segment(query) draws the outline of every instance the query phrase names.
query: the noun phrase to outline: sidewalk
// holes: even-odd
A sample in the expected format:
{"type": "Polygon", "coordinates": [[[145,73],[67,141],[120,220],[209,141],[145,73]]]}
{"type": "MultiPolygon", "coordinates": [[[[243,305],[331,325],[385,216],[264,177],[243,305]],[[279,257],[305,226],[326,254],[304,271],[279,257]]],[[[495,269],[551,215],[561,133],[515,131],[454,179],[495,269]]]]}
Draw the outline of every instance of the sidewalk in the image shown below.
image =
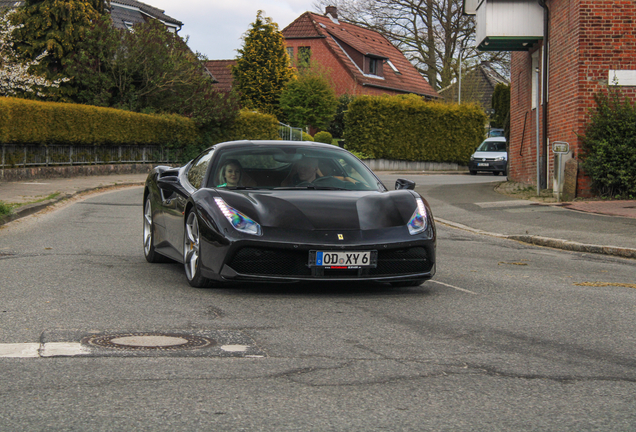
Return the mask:
{"type": "MultiPolygon", "coordinates": [[[[636,200],[626,201],[601,200],[595,201],[578,201],[567,203],[539,203],[511,198],[493,191],[489,184],[434,187],[418,186],[417,188],[431,203],[436,220],[447,225],[476,232],[555,248],[636,258],[636,200]],[[458,194],[456,198],[451,197],[453,193],[458,194]]],[[[0,216],[0,225],[39,211],[48,206],[81,193],[108,188],[144,184],[147,174],[121,174],[117,175],[47,179],[19,182],[0,182],[0,202],[26,204],[16,208],[9,216],[0,216]]],[[[393,183],[386,182],[389,188],[393,183]]]]}
{"type": "Polygon", "coordinates": [[[37,212],[49,206],[82,193],[120,186],[144,185],[148,174],[118,174],[116,175],[94,176],[85,176],[66,178],[40,179],[20,182],[0,182],[0,202],[7,204],[22,204],[9,215],[0,216],[0,226],[11,221],[37,212]]]}

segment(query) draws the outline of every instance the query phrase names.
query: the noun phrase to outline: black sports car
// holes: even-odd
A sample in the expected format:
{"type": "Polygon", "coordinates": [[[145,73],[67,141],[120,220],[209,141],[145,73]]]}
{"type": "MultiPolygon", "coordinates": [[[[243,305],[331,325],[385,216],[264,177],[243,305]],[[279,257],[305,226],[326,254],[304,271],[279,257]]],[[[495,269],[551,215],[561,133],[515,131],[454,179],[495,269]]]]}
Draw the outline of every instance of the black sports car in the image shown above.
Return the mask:
{"type": "Polygon", "coordinates": [[[425,199],[413,190],[416,183],[401,179],[396,182],[396,190],[390,192],[366,165],[349,152],[333,145],[308,142],[276,141],[237,141],[217,144],[181,168],[158,166],[148,175],[144,192],[144,254],[149,263],[173,260],[183,263],[188,281],[192,286],[201,287],[224,281],[294,282],[299,281],[378,281],[400,286],[418,285],[435,274],[436,231],[431,211],[425,199]]]}

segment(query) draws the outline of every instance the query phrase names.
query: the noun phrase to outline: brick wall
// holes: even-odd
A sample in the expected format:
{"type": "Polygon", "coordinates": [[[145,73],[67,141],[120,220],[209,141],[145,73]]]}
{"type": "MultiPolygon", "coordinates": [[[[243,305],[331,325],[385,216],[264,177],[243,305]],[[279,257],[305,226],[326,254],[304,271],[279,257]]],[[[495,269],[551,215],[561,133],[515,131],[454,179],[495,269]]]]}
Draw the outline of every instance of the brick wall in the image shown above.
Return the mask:
{"type": "MultiPolygon", "coordinates": [[[[510,179],[521,183],[536,184],[537,161],[536,144],[536,110],[532,108],[532,63],[530,54],[526,52],[514,52],[512,56],[511,69],[511,129],[509,149],[509,162],[508,175],[510,179]]],[[[540,123],[542,118],[540,113],[540,123]]]]}
{"type": "MultiPolygon", "coordinates": [[[[606,90],[608,85],[608,70],[613,69],[623,69],[636,70],[636,28],[633,21],[636,16],[636,3],[632,1],[608,0],[549,0],[547,4],[550,10],[550,36],[548,100],[548,137],[550,142],[565,141],[569,143],[575,157],[579,158],[581,143],[578,136],[584,133],[590,109],[595,107],[594,94],[601,90],[606,90]]],[[[531,109],[531,52],[513,52],[511,70],[511,123],[510,164],[509,175],[512,180],[532,184],[536,183],[536,134],[535,111],[531,109]],[[527,112],[526,132],[524,137],[523,130],[527,112]]],[[[577,187],[577,196],[591,196],[590,179],[581,172],[577,187]]],[[[623,92],[634,99],[636,87],[620,87],[623,92]]],[[[550,179],[548,184],[551,188],[553,158],[549,148],[549,163],[550,179]]]]}

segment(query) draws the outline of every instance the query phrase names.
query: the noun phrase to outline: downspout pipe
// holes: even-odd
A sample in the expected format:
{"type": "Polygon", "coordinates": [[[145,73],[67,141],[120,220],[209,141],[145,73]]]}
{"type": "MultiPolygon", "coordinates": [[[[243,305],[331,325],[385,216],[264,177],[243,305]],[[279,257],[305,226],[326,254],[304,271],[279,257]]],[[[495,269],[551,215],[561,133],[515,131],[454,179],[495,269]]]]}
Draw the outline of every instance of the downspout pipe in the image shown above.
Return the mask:
{"type": "Polygon", "coordinates": [[[539,5],[544,9],[543,54],[542,77],[542,98],[543,102],[542,123],[543,121],[542,130],[542,148],[541,167],[542,171],[541,182],[541,188],[543,189],[547,188],[549,170],[548,169],[548,111],[548,72],[549,54],[548,50],[549,42],[549,14],[550,12],[545,0],[538,0],[539,5]]]}

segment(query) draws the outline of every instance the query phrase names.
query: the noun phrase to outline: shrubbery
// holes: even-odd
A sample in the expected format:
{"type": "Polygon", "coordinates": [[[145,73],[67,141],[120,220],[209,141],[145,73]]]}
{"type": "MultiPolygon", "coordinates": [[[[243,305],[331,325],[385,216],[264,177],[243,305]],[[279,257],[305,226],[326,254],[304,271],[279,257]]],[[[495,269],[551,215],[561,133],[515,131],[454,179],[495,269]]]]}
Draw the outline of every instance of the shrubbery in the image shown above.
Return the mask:
{"type": "Polygon", "coordinates": [[[586,174],[591,177],[593,185],[602,196],[629,198],[634,199],[636,195],[636,108],[633,103],[618,90],[610,90],[609,94],[599,93],[595,95],[597,107],[591,112],[591,118],[586,128],[585,135],[582,139],[583,143],[582,166],[586,174]]]}
{"type": "Polygon", "coordinates": [[[313,138],[315,142],[319,142],[324,143],[331,144],[333,143],[333,139],[332,134],[326,131],[320,131],[315,134],[313,138]]]}
{"type": "Polygon", "coordinates": [[[0,139],[4,143],[37,144],[76,144],[99,145],[142,144],[169,144],[185,146],[193,144],[198,140],[197,128],[191,119],[177,115],[149,115],[114,109],[84,105],[34,101],[12,98],[0,98],[0,139]]]}
{"type": "Polygon", "coordinates": [[[381,158],[397,160],[422,161],[451,162],[467,164],[471,155],[485,136],[486,116],[482,109],[472,104],[459,105],[425,101],[420,97],[413,95],[405,96],[364,96],[354,99],[350,104],[345,116],[346,128],[345,136],[347,149],[360,152],[372,158],[381,158]]]}
{"type": "Polygon", "coordinates": [[[274,115],[268,114],[263,114],[255,111],[247,110],[242,110],[229,131],[228,140],[250,139],[251,140],[276,140],[280,139],[278,130],[279,126],[278,120],[274,115]]]}

